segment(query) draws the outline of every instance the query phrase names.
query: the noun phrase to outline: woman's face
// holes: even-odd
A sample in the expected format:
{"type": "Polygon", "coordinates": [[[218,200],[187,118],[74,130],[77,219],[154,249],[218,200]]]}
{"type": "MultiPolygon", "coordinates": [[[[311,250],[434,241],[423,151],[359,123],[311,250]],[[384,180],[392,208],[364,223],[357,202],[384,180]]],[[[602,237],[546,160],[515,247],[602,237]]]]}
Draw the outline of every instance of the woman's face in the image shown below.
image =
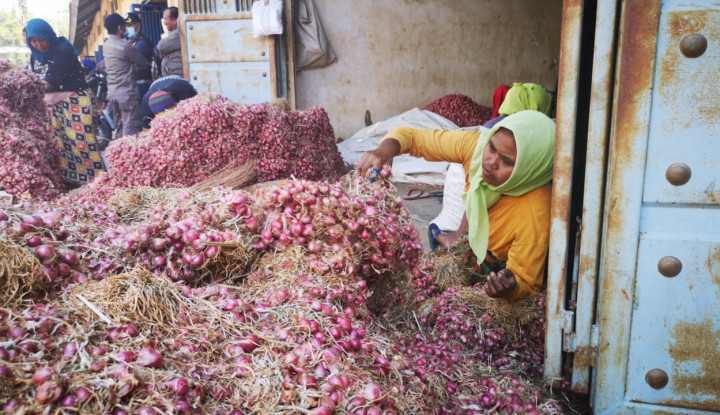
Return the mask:
{"type": "Polygon", "coordinates": [[[48,52],[50,46],[50,42],[48,40],[40,38],[35,37],[31,37],[30,40],[30,44],[41,53],[45,53],[48,52]]]}
{"type": "Polygon", "coordinates": [[[492,137],[483,152],[482,161],[482,174],[484,181],[493,186],[498,186],[506,182],[510,177],[514,169],[517,155],[516,143],[511,131],[501,128],[492,137]]]}

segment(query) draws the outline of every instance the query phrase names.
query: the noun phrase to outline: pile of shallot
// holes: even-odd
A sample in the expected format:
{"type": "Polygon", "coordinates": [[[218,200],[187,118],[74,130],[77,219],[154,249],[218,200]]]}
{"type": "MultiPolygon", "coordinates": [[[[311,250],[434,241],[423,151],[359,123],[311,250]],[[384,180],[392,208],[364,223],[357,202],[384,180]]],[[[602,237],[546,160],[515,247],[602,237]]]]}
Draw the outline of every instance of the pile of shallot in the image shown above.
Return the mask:
{"type": "Polygon", "coordinates": [[[449,94],[432,102],[422,109],[431,111],[448,119],[460,127],[466,127],[482,125],[492,118],[492,108],[478,104],[471,98],[462,94],[449,94]]]}
{"type": "Polygon", "coordinates": [[[453,287],[443,292],[433,280],[433,261],[423,255],[417,231],[383,170],[375,184],[353,173],[336,182],[290,180],[238,190],[220,188],[199,192],[177,189],[113,190],[114,196],[101,205],[79,194],[42,204],[27,203],[0,207],[0,404],[4,411],[128,414],[186,413],[190,414],[293,413],[323,414],[488,413],[564,413],[568,406],[541,384],[544,297],[513,304],[488,298],[478,287],[453,287]]]}
{"type": "Polygon", "coordinates": [[[8,60],[0,60],[0,156],[3,160],[0,164],[0,190],[13,195],[44,199],[52,198],[64,189],[60,168],[59,150],[48,124],[49,119],[43,100],[44,92],[40,78],[25,69],[13,66],[8,60]]]}
{"type": "Polygon", "coordinates": [[[112,142],[105,153],[111,168],[96,187],[133,187],[142,186],[165,187],[180,187],[191,186],[228,167],[239,166],[252,159],[255,164],[257,182],[295,177],[313,180],[337,178],[345,169],[337,148],[333,130],[326,112],[320,108],[312,108],[305,111],[288,111],[280,107],[266,104],[240,105],[220,96],[203,94],[181,102],[173,109],[154,118],[150,130],[112,142]]]}

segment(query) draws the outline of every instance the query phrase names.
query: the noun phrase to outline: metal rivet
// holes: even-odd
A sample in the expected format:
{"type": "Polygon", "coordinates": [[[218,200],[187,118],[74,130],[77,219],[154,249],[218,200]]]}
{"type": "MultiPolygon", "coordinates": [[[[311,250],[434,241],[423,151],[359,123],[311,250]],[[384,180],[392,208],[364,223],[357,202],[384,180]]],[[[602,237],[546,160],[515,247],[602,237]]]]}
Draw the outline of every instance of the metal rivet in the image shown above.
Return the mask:
{"type": "Polygon", "coordinates": [[[659,260],[658,265],[658,271],[664,276],[669,278],[677,276],[681,272],[682,268],[682,262],[678,258],[671,256],[665,256],[659,260]]]}
{"type": "Polygon", "coordinates": [[[191,57],[192,58],[194,59],[196,55],[194,54],[192,54],[191,57]]]}
{"type": "Polygon", "coordinates": [[[263,77],[266,77],[267,75],[266,71],[265,73],[264,71],[262,74],[263,77]]]}
{"type": "Polygon", "coordinates": [[[702,35],[696,33],[685,36],[681,41],[680,44],[680,49],[683,55],[689,58],[696,58],[702,55],[706,51],[707,47],[707,39],[702,35]]]}
{"type": "Polygon", "coordinates": [[[683,185],[689,181],[691,176],[691,170],[689,166],[683,163],[675,163],[668,167],[666,171],[666,178],[668,182],[675,186],[679,186],[683,185]]]}
{"type": "Polygon", "coordinates": [[[193,78],[193,80],[197,80],[198,79],[197,75],[194,75],[193,78]]]}
{"type": "Polygon", "coordinates": [[[658,390],[663,388],[667,385],[669,380],[668,376],[666,372],[660,369],[652,369],[646,373],[645,380],[651,387],[658,390]]]}
{"type": "Polygon", "coordinates": [[[265,56],[266,54],[265,50],[264,52],[263,50],[261,53],[261,56],[265,56]]]}
{"type": "Polygon", "coordinates": [[[191,24],[189,27],[189,30],[193,30],[193,26],[191,24]]]}
{"type": "Polygon", "coordinates": [[[223,4],[227,4],[227,0],[223,0],[223,4]]]}

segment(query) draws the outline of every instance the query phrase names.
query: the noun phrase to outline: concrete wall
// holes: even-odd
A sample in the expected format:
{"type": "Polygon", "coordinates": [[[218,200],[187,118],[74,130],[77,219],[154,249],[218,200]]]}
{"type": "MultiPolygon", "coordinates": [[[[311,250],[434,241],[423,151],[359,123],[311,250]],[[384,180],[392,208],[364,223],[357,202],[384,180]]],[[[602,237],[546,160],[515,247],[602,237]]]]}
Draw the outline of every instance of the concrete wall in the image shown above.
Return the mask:
{"type": "Polygon", "coordinates": [[[373,122],[381,121],[415,107],[422,107],[436,99],[451,93],[461,93],[484,105],[491,106],[493,90],[499,85],[515,82],[536,82],[554,90],[557,80],[562,4],[562,0],[389,0],[382,1],[368,0],[343,1],[330,0],[314,0],[329,39],[339,60],[326,68],[301,71],[295,75],[296,103],[298,110],[320,105],[328,112],[337,137],[346,138],[365,126],[365,111],[370,110],[373,122]]]}

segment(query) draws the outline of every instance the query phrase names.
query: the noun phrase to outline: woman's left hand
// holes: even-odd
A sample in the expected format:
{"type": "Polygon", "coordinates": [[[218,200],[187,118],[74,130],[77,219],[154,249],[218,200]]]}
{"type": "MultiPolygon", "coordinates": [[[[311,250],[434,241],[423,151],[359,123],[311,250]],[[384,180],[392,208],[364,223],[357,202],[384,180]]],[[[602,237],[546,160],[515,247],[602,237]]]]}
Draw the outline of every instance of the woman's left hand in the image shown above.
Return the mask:
{"type": "Polygon", "coordinates": [[[502,268],[498,273],[492,272],[488,275],[486,284],[485,284],[484,288],[489,297],[498,298],[504,298],[511,294],[517,286],[517,282],[512,271],[506,268],[502,268]]]}

